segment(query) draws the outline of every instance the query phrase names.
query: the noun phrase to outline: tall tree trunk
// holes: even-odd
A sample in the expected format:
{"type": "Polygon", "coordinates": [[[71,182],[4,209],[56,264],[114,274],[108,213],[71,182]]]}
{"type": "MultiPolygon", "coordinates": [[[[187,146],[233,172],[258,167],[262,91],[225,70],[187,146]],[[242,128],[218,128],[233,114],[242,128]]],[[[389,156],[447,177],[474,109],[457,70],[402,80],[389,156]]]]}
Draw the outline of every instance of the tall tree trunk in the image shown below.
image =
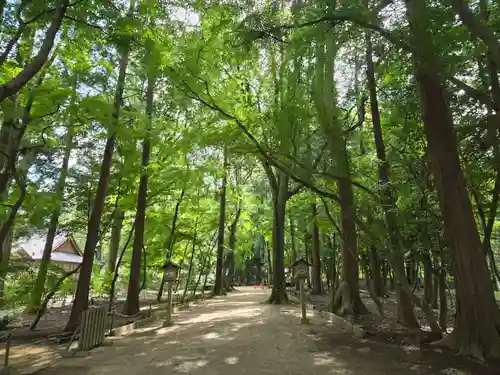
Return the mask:
{"type": "Polygon", "coordinates": [[[0,307],[3,306],[4,298],[5,278],[8,272],[8,269],[12,247],[13,237],[13,232],[12,227],[8,233],[6,238],[0,249],[0,251],[2,254],[0,266],[0,307]]]}
{"type": "Polygon", "coordinates": [[[441,269],[439,273],[439,323],[442,330],[445,331],[447,327],[448,315],[447,297],[446,292],[446,269],[443,263],[441,269]]]}
{"type": "Polygon", "coordinates": [[[433,293],[432,298],[431,305],[433,309],[437,309],[438,307],[439,287],[439,277],[434,271],[433,278],[433,293]]]}
{"type": "MultiPolygon", "coordinates": [[[[186,258],[190,243],[190,241],[186,241],[186,244],[183,251],[181,260],[180,260],[179,264],[182,265],[184,264],[184,261],[186,258]]],[[[175,284],[174,289],[174,293],[176,293],[183,280],[183,277],[182,272],[179,276],[178,282],[176,283],[175,284]]]]}
{"type": "MultiPolygon", "coordinates": [[[[312,263],[309,245],[310,233],[306,232],[304,235],[304,246],[305,260],[310,264],[312,263]]],[[[307,288],[310,289],[312,288],[311,277],[309,271],[307,277],[305,281],[306,281],[307,288]]]]}
{"type": "Polygon", "coordinates": [[[382,297],[384,294],[384,284],[382,278],[380,261],[377,250],[375,246],[370,246],[370,266],[372,275],[373,287],[373,291],[376,297],[382,297]]]}
{"type": "Polygon", "coordinates": [[[0,0],[0,26],[3,23],[4,11],[7,0],[0,0]]]}
{"type": "Polygon", "coordinates": [[[264,243],[265,248],[266,246],[268,265],[268,283],[269,285],[273,285],[274,284],[273,279],[273,265],[271,253],[271,247],[266,243],[264,243]]]}
{"type": "Polygon", "coordinates": [[[181,299],[181,303],[183,303],[187,294],[188,289],[192,273],[194,256],[196,248],[197,233],[198,221],[199,218],[197,216],[195,223],[193,239],[192,246],[191,256],[190,256],[188,272],[186,279],[185,287],[181,299]]]}
{"type": "Polygon", "coordinates": [[[207,283],[209,274],[210,274],[213,266],[213,265],[209,260],[209,262],[205,275],[202,287],[202,293],[203,295],[206,288],[207,283]]]}
{"type": "Polygon", "coordinates": [[[336,294],[336,304],[340,314],[363,314],[368,312],[360,297],[359,290],[358,258],[356,226],[356,216],[353,189],[350,179],[350,167],[348,159],[348,153],[344,137],[339,125],[341,121],[337,119],[338,115],[338,110],[336,106],[336,91],[334,83],[334,67],[335,57],[338,51],[338,46],[333,36],[325,30],[323,26],[318,29],[316,37],[316,64],[314,84],[315,88],[313,98],[317,108],[319,121],[327,137],[331,156],[335,163],[336,173],[339,178],[337,182],[340,208],[342,239],[341,244],[342,266],[342,282],[336,294]]]}
{"type": "MultiPolygon", "coordinates": [[[[366,32],[366,45],[367,77],[370,101],[374,139],[376,148],[377,157],[379,161],[379,183],[381,187],[381,200],[383,204],[385,219],[389,234],[389,240],[390,250],[393,255],[394,264],[393,265],[394,271],[404,276],[404,252],[398,223],[394,193],[390,186],[389,179],[389,166],[386,157],[385,146],[383,138],[378,102],[373,57],[373,50],[370,32],[366,32]]],[[[396,287],[396,292],[398,304],[398,319],[401,324],[407,327],[414,328],[419,327],[411,301],[409,297],[402,287],[397,282],[396,287]]]]}
{"type": "Polygon", "coordinates": [[[235,217],[230,227],[230,232],[228,244],[228,251],[226,255],[226,259],[224,263],[226,264],[225,287],[226,290],[234,290],[233,285],[234,274],[235,264],[236,236],[237,230],[237,226],[241,213],[241,205],[238,201],[235,217]]]}
{"type": "Polygon", "coordinates": [[[422,255],[422,260],[424,271],[424,299],[427,303],[431,305],[433,301],[433,297],[434,289],[433,280],[432,263],[431,258],[428,252],[427,252],[422,255]]]}
{"type": "Polygon", "coordinates": [[[341,201],[341,212],[340,219],[342,236],[341,241],[342,273],[342,282],[339,288],[342,302],[338,310],[340,314],[349,314],[356,315],[368,313],[368,311],[361,300],[359,292],[359,281],[357,251],[357,238],[355,222],[355,216],[354,199],[351,181],[343,180],[338,181],[339,196],[341,201]]]}
{"type": "Polygon", "coordinates": [[[53,199],[55,206],[52,213],[42,257],[39,268],[33,291],[31,295],[30,302],[26,310],[30,312],[37,312],[41,305],[41,301],[44,290],[46,278],[50,261],[53,244],[57,229],[64,193],[69,166],[69,161],[73,145],[74,130],[70,123],[68,127],[66,137],[66,142],[62,165],[57,183],[54,190],[55,193],[53,199]]]}
{"type": "MultiPolygon", "coordinates": [[[[88,222],[86,242],[85,244],[83,258],[74,301],[71,312],[65,331],[73,332],[77,329],[80,319],[81,314],[88,306],[88,301],[95,249],[99,239],[99,231],[102,213],[107,193],[112,159],[116,141],[116,128],[119,124],[120,115],[123,98],[123,94],[125,83],[125,78],[129,57],[129,43],[128,41],[121,46],[118,77],[114,100],[113,116],[112,123],[108,131],[108,136],[101,165],[99,180],[90,217],[88,222]]],[[[135,7],[135,0],[130,0],[128,13],[128,17],[131,18],[135,7]]]]}
{"type": "Polygon", "coordinates": [[[320,249],[319,230],[317,224],[317,215],[318,215],[316,202],[311,205],[311,213],[313,220],[311,237],[312,235],[312,287],[311,294],[321,294],[322,292],[321,262],[320,249]]]}
{"type": "MultiPolygon", "coordinates": [[[[292,252],[292,263],[294,263],[297,259],[297,252],[295,238],[295,224],[290,211],[288,217],[289,215],[290,240],[290,244],[292,252]]],[[[295,271],[293,266],[292,269],[292,279],[295,280],[295,271]]]]}
{"type": "Polygon", "coordinates": [[[120,246],[121,233],[125,216],[118,203],[113,213],[112,224],[112,229],[109,247],[108,259],[108,263],[107,268],[109,273],[114,273],[116,265],[119,250],[120,246]]]}
{"type": "Polygon", "coordinates": [[[224,291],[223,274],[224,248],[225,222],[226,193],[227,185],[227,176],[228,162],[227,147],[224,150],[223,170],[223,174],[220,191],[219,222],[219,227],[216,264],[215,282],[214,289],[214,295],[222,295],[224,291]]]}
{"type": "Polygon", "coordinates": [[[205,271],[206,266],[209,261],[209,258],[210,256],[208,252],[204,257],[203,259],[202,266],[199,272],[197,280],[194,288],[192,294],[194,297],[196,294],[196,292],[198,288],[202,277],[205,271]]]}
{"type": "Polygon", "coordinates": [[[279,304],[285,304],[288,300],[285,285],[285,274],[284,270],[285,266],[284,261],[285,246],[284,239],[285,232],[286,206],[288,191],[289,177],[281,171],[277,171],[277,190],[274,196],[273,229],[273,283],[272,292],[269,301],[270,303],[279,304]]]}
{"type": "MultiPolygon", "coordinates": [[[[202,277],[205,272],[208,274],[208,270],[206,270],[207,266],[209,266],[211,260],[210,258],[216,243],[214,240],[215,240],[217,233],[218,232],[215,232],[213,237],[208,248],[204,257],[203,263],[194,289],[192,294],[195,295],[198,287],[200,283],[202,277]]],[[[204,293],[204,289],[202,289],[202,294],[204,293]]]]}
{"type": "Polygon", "coordinates": [[[134,315],[140,312],[139,300],[140,288],[141,256],[144,246],[144,236],[148,187],[148,175],[147,166],[148,168],[151,149],[150,135],[153,115],[153,102],[155,79],[151,72],[148,75],[148,82],[146,98],[146,111],[148,119],[148,123],[145,136],[143,140],[142,153],[141,172],[135,220],[136,225],[131,262],[128,289],[127,295],[123,311],[124,315],[134,315]]]}
{"type": "Polygon", "coordinates": [[[332,284],[331,289],[333,293],[336,289],[338,285],[337,263],[336,236],[335,232],[332,233],[331,246],[332,250],[331,273],[332,284]]]}
{"type": "MultiPolygon", "coordinates": [[[[499,79],[500,61],[496,62],[490,50],[487,56],[486,66],[488,71],[489,83],[491,86],[491,95],[493,104],[493,108],[489,111],[492,118],[489,123],[487,136],[494,149],[494,156],[493,161],[496,171],[496,176],[488,212],[489,217],[486,224],[484,213],[481,219],[484,230],[483,247],[488,257],[489,262],[494,280],[496,276],[495,284],[500,288],[500,272],[497,266],[491,243],[491,237],[494,224],[496,219],[500,195],[500,143],[497,141],[500,136],[500,83],[499,79]],[[492,110],[495,112],[493,115],[492,110]]],[[[490,14],[488,0],[480,0],[479,6],[484,23],[488,23],[490,14]]]]}
{"type": "MultiPolygon", "coordinates": [[[[173,251],[173,247],[175,242],[175,233],[177,221],[179,215],[179,211],[180,205],[184,197],[185,193],[185,189],[182,189],[181,194],[175,206],[174,214],[172,219],[171,230],[167,240],[166,247],[167,248],[166,255],[166,260],[170,259],[172,255],[173,251]]],[[[157,302],[160,302],[163,294],[165,281],[165,274],[163,274],[162,279],[157,296],[157,302]]]]}
{"type": "Polygon", "coordinates": [[[434,52],[436,47],[429,33],[428,22],[429,17],[425,2],[413,0],[406,0],[407,17],[410,25],[416,79],[419,87],[422,112],[428,152],[432,163],[432,169],[436,184],[444,226],[445,237],[453,256],[453,266],[457,303],[455,326],[453,332],[442,342],[465,353],[477,357],[500,357],[500,311],[495,300],[493,288],[482,247],[458,154],[457,144],[453,128],[453,122],[434,52]]]}

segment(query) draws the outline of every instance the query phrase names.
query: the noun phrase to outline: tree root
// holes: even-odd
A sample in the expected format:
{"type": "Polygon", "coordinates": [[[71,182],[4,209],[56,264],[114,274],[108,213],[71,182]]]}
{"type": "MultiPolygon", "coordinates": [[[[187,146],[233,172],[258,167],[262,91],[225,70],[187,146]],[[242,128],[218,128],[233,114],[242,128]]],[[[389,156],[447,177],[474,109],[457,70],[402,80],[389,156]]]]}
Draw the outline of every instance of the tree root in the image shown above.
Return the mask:
{"type": "Polygon", "coordinates": [[[356,316],[369,314],[370,312],[362,302],[359,295],[353,296],[346,281],[342,281],[334,296],[331,307],[330,311],[337,314],[341,316],[350,315],[356,316]]]}
{"type": "Polygon", "coordinates": [[[459,355],[471,357],[483,362],[487,359],[495,358],[496,359],[500,358],[500,326],[497,326],[496,335],[493,332],[490,338],[494,341],[488,343],[487,348],[485,346],[480,340],[476,332],[468,332],[461,337],[460,333],[455,330],[451,333],[442,339],[433,343],[434,345],[448,348],[459,353],[459,355]]]}
{"type": "Polygon", "coordinates": [[[273,291],[271,294],[271,295],[267,301],[268,304],[274,304],[278,305],[285,304],[289,304],[291,303],[290,298],[289,300],[286,290],[284,293],[283,300],[278,301],[276,298],[274,290],[273,291]]]}

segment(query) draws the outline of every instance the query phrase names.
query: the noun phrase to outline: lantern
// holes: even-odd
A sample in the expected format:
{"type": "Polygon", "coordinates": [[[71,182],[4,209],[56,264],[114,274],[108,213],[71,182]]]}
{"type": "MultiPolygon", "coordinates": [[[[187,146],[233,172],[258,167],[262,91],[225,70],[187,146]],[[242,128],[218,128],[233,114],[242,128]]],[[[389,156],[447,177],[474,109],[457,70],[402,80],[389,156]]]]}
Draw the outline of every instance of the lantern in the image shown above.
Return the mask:
{"type": "Polygon", "coordinates": [[[177,280],[179,274],[179,270],[183,267],[169,260],[161,267],[163,269],[164,273],[164,280],[167,282],[173,282],[177,280]]]}
{"type": "Polygon", "coordinates": [[[292,265],[293,269],[294,267],[295,277],[298,279],[304,279],[308,277],[309,273],[309,268],[310,264],[304,259],[303,258],[296,260],[292,265]]]}

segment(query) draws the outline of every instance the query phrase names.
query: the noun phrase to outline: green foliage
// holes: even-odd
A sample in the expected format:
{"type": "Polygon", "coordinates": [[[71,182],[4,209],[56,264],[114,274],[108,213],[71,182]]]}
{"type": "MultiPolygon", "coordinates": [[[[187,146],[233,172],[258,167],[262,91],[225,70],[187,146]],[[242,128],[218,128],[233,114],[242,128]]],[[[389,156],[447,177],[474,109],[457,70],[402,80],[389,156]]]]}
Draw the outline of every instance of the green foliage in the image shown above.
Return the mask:
{"type": "MultiPolygon", "coordinates": [[[[73,3],[53,48],[54,59],[16,95],[0,104],[2,130],[13,122],[18,127],[26,120],[29,124],[15,152],[20,176],[11,176],[8,190],[1,198],[4,220],[21,194],[20,181],[26,180],[26,193],[14,227],[15,238],[25,239],[34,228],[46,229],[55,208],[62,203],[58,227],[73,232],[82,250],[99,174],[105,139],[116,130],[116,145],[99,235],[99,248],[104,260],[93,265],[92,293],[108,295],[113,275],[103,269],[109,251],[113,213],[117,206],[124,214],[119,253],[123,250],[133,226],[141,168],[141,143],[147,134],[153,147],[146,170],[149,178],[145,234],[146,272],[147,285],[165,260],[170,237],[173,244],[173,260],[187,262],[183,249],[190,248],[197,222],[195,273],[212,274],[212,267],[201,268],[203,263],[214,264],[213,238],[218,226],[220,180],[223,174],[223,149],[229,153],[226,229],[232,224],[236,210],[242,207],[236,234],[236,273],[244,273],[247,261],[259,257],[269,265],[266,244],[273,247],[273,187],[268,171],[277,176],[280,169],[293,177],[288,187],[293,194],[287,203],[285,263],[292,262],[292,229],[298,256],[310,248],[309,236],[315,221],[322,236],[322,257],[331,256],[330,242],[339,226],[339,206],[330,197],[337,192],[337,182],[344,169],[335,154],[345,144],[351,179],[355,182],[354,196],[358,218],[370,228],[377,241],[358,228],[358,242],[361,253],[375,245],[383,261],[386,257],[387,230],[379,195],[379,161],[373,141],[370,106],[366,101],[365,52],[365,25],[380,23],[390,35],[372,33],[382,130],[400,227],[407,256],[431,252],[436,265],[443,248],[442,220],[423,133],[418,93],[406,36],[408,30],[402,9],[389,22],[387,12],[375,13],[374,2],[338,2],[336,9],[324,2],[302,3],[279,9],[278,3],[200,1],[181,5],[189,20],[180,18],[180,6],[147,0],[139,1],[131,17],[126,17],[128,1],[81,1],[73,3]],[[68,127],[76,131],[63,201],[54,200],[54,187],[59,175],[68,127]],[[115,101],[119,55],[124,46],[130,46],[129,66],[118,119],[115,101]],[[155,78],[153,114],[151,124],[146,111],[146,84],[149,75],[155,78]],[[318,44],[331,42],[329,52],[334,59],[318,70],[318,44]],[[334,88],[317,82],[322,77],[334,77],[334,88]],[[182,193],[175,233],[171,224],[182,193]],[[312,217],[310,204],[317,203],[318,217],[312,217]],[[331,147],[332,131],[338,143],[331,147]]],[[[483,104],[450,86],[450,98],[462,160],[471,194],[476,193],[475,212],[480,232],[480,207],[488,217],[499,163],[495,156],[498,141],[487,143],[488,118],[483,104]]],[[[476,91],[486,92],[490,86],[480,69],[486,49],[458,22],[450,7],[439,1],[433,5],[429,20],[443,74],[460,79],[476,91]]],[[[42,17],[28,27],[0,69],[0,84],[18,74],[39,46],[39,37],[49,25],[50,17],[42,17]]],[[[34,277],[31,271],[8,273],[3,302],[26,303],[34,277]]],[[[10,1],[0,30],[1,40],[10,40],[18,28],[15,9],[19,3],[10,1]]],[[[124,254],[118,284],[123,290],[130,272],[133,235],[124,254]]],[[[52,6],[52,2],[30,1],[20,15],[27,20],[52,6]]],[[[491,243],[497,262],[500,256],[500,228],[495,221],[491,243]]],[[[490,24],[498,29],[500,12],[490,3],[490,24]]],[[[59,274],[51,268],[45,289],[53,288],[59,274]]],[[[59,293],[73,292],[73,279],[67,279],[59,293]]],[[[339,254],[339,236],[332,253],[339,254]]]]}

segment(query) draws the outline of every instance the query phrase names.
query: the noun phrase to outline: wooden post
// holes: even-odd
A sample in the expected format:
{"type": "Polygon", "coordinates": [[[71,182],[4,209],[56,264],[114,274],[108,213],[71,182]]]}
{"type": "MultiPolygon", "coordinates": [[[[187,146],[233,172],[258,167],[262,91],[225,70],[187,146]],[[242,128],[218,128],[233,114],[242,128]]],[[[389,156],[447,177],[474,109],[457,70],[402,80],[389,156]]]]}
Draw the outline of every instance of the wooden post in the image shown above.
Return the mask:
{"type": "Polygon", "coordinates": [[[306,314],[306,297],[304,285],[304,278],[300,278],[299,280],[300,288],[300,297],[301,309],[302,313],[301,324],[308,324],[308,320],[306,314]]]}
{"type": "Polygon", "coordinates": [[[110,326],[109,331],[109,336],[114,336],[115,332],[114,330],[115,316],[115,309],[113,308],[111,312],[110,326]]]}
{"type": "Polygon", "coordinates": [[[4,363],[4,367],[8,367],[10,351],[12,334],[10,330],[9,333],[7,335],[6,347],[5,354],[4,363]]]}
{"type": "Polygon", "coordinates": [[[296,279],[299,284],[300,296],[300,300],[302,313],[301,324],[309,324],[306,314],[306,297],[304,285],[304,280],[308,277],[310,264],[304,259],[300,259],[295,261],[292,265],[294,269],[296,275],[296,279]]]}
{"type": "Polygon", "coordinates": [[[172,298],[172,290],[173,282],[168,280],[167,285],[168,294],[167,301],[167,310],[166,319],[163,324],[163,327],[167,327],[171,325],[172,325],[172,305],[173,307],[172,298]]]}

